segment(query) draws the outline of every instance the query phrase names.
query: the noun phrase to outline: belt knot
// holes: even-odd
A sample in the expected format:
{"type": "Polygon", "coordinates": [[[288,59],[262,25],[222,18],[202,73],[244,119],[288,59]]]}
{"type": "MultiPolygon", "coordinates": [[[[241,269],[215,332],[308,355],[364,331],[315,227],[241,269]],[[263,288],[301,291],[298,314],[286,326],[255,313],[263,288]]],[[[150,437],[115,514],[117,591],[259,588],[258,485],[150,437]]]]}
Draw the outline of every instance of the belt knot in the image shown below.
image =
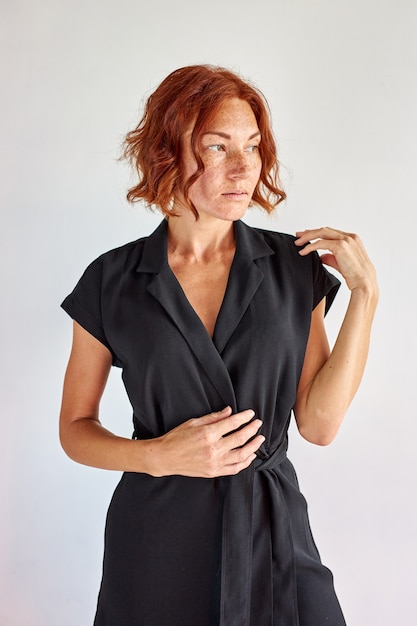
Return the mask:
{"type": "Polygon", "coordinates": [[[254,470],[257,471],[264,470],[268,470],[279,465],[286,457],[288,446],[288,440],[286,437],[278,446],[274,451],[267,456],[263,458],[257,458],[254,462],[254,470]]]}

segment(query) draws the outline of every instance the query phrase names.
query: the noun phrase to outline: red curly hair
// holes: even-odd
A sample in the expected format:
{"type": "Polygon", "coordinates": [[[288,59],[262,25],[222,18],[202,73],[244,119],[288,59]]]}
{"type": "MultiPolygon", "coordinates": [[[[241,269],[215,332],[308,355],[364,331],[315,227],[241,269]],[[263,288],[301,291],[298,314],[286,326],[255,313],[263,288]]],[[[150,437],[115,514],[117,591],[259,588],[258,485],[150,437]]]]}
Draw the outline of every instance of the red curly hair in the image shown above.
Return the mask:
{"type": "Polygon", "coordinates": [[[204,171],[203,161],[199,153],[199,141],[219,108],[225,100],[236,97],[247,102],[253,110],[261,135],[259,150],[262,164],[260,177],[252,197],[252,202],[270,213],[286,196],[280,185],[276,147],[271,127],[268,103],[259,90],[227,69],[208,65],[194,65],[178,69],[167,76],[146,102],[143,116],[139,123],[125,138],[123,154],[138,174],[139,182],[128,190],[127,198],[131,203],[145,199],[147,204],[157,206],[165,215],[169,215],[170,203],[175,191],[180,190],[198,220],[198,211],[188,198],[188,192],[191,186],[204,171]],[[186,181],[182,181],[181,139],[193,120],[195,120],[191,138],[191,144],[198,170],[186,181]]]}

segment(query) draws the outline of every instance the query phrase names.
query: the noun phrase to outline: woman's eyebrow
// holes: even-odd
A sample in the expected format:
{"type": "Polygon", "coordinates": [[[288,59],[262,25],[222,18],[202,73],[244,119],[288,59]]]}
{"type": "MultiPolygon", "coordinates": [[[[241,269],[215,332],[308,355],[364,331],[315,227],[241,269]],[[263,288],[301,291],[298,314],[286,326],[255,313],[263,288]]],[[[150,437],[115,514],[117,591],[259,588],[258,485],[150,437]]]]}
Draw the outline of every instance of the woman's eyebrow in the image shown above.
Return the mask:
{"type": "MultiPolygon", "coordinates": [[[[215,135],[230,140],[232,136],[228,134],[220,131],[210,131],[212,130],[204,132],[202,136],[209,135],[215,135]]],[[[250,140],[255,138],[261,135],[261,131],[257,131],[248,138],[250,140]]]]}

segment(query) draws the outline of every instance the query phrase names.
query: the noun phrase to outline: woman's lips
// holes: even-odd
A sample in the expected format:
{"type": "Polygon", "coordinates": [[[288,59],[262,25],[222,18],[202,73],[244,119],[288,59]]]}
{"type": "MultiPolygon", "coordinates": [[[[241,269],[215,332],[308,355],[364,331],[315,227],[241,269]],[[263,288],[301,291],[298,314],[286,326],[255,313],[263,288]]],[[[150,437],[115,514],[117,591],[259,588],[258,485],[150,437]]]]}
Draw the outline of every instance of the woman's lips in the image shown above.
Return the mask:
{"type": "Polygon", "coordinates": [[[242,200],[247,198],[247,192],[243,191],[234,191],[222,194],[224,197],[235,200],[242,200]]]}

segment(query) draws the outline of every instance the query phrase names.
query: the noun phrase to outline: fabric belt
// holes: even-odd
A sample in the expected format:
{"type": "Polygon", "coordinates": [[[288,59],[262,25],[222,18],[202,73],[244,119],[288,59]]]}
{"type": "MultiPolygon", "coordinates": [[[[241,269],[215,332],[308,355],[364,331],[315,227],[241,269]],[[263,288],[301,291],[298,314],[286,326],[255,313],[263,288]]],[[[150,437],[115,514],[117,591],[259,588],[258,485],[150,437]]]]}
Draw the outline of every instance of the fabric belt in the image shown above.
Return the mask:
{"type": "MultiPolygon", "coordinates": [[[[220,626],[250,626],[253,535],[254,507],[254,491],[255,473],[264,471],[266,479],[264,483],[269,493],[264,493],[271,506],[271,513],[265,521],[265,532],[270,527],[273,534],[270,553],[272,578],[272,586],[265,580],[265,591],[260,602],[270,604],[268,625],[279,623],[272,617],[279,612],[281,626],[296,626],[298,622],[298,613],[296,595],[294,560],[289,522],[276,475],[267,471],[278,466],[286,459],[287,443],[286,438],[271,455],[264,459],[257,458],[248,469],[231,478],[225,498],[223,517],[223,535],[220,626]],[[278,520],[286,519],[287,523],[273,524],[273,519],[278,520]],[[274,557],[273,551],[278,552],[279,559],[274,557]],[[285,595],[285,602],[281,601],[285,595]]],[[[263,626],[267,622],[253,619],[256,626],[263,626]]]]}
{"type": "MultiPolygon", "coordinates": [[[[249,468],[230,478],[226,492],[223,513],[220,619],[220,626],[274,626],[299,626],[298,612],[294,555],[293,545],[287,507],[282,495],[278,477],[275,472],[268,471],[279,466],[286,458],[288,442],[286,437],[275,451],[267,457],[256,459],[249,468]],[[271,510],[262,522],[265,527],[265,533],[271,534],[271,547],[266,550],[269,555],[272,581],[265,581],[265,586],[259,604],[267,605],[267,610],[263,610],[263,616],[252,616],[253,624],[251,625],[252,573],[253,554],[254,491],[255,475],[262,472],[264,480],[262,487],[271,510]]],[[[153,436],[134,417],[134,428],[133,439],[147,439],[153,436]]]]}

